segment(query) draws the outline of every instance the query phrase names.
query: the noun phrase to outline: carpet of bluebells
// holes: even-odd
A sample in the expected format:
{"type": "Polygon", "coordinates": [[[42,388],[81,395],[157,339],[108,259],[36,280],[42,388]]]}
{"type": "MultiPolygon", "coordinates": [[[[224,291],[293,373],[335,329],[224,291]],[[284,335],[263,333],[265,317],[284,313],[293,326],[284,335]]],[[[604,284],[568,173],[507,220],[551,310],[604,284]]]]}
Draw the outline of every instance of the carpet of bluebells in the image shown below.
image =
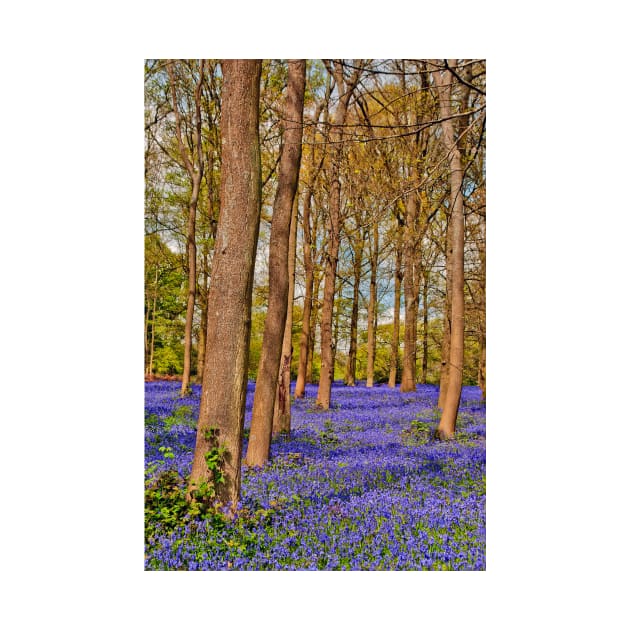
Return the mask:
{"type": "MultiPolygon", "coordinates": [[[[231,521],[191,519],[166,529],[159,523],[150,529],[145,542],[145,570],[485,570],[485,407],[478,387],[463,387],[456,439],[446,443],[433,440],[431,430],[436,424],[437,386],[418,385],[416,392],[404,393],[386,387],[349,387],[334,383],[329,411],[315,408],[316,386],[307,386],[306,398],[293,401],[292,433],[273,440],[270,463],[262,469],[244,469],[239,517],[231,521]]],[[[180,399],[178,382],[157,381],[145,383],[145,475],[148,483],[166,469],[176,469],[183,479],[190,474],[200,393],[200,386],[193,386],[192,396],[180,399]]],[[[248,384],[244,448],[245,452],[255,384],[248,384]]]]}

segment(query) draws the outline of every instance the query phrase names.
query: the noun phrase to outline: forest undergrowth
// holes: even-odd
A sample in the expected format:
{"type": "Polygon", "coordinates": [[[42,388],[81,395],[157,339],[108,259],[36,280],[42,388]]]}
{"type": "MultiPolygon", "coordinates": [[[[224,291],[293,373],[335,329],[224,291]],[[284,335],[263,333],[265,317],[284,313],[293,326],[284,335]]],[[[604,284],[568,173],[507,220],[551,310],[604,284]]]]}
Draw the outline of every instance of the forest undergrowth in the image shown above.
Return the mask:
{"type": "MultiPolygon", "coordinates": [[[[456,439],[448,442],[435,441],[432,437],[438,418],[436,407],[438,387],[418,384],[416,392],[405,393],[382,386],[371,388],[333,384],[331,409],[322,412],[315,407],[316,386],[307,386],[305,398],[293,401],[291,434],[273,439],[270,463],[261,469],[243,469],[242,496],[236,518],[230,519],[213,509],[189,508],[184,495],[194,449],[200,387],[193,384],[191,396],[180,398],[178,382],[158,381],[145,383],[145,570],[485,570],[485,407],[478,387],[463,387],[456,439]]],[[[244,449],[245,453],[252,408],[254,383],[248,383],[244,449]]]]}

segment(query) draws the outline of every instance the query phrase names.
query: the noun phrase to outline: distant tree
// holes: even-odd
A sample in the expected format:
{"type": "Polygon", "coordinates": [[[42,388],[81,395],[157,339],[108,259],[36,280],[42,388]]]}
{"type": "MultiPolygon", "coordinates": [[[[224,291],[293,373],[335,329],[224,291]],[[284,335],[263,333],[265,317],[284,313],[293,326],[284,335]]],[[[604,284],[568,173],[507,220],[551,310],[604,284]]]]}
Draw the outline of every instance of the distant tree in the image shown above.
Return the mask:
{"type": "Polygon", "coordinates": [[[400,228],[404,223],[404,219],[397,217],[399,228],[396,232],[395,255],[394,284],[393,324],[390,345],[390,363],[388,385],[391,389],[395,387],[398,372],[399,356],[400,316],[400,303],[401,291],[402,269],[402,231],[400,228]]]}
{"type": "Polygon", "coordinates": [[[343,137],[342,127],[345,123],[349,102],[361,74],[361,68],[355,69],[348,82],[344,77],[344,67],[341,60],[335,60],[326,66],[334,78],[337,90],[338,102],[331,131],[331,140],[334,144],[331,159],[330,182],[328,210],[328,247],[326,253],[325,279],[321,319],[321,366],[316,405],[327,410],[330,406],[331,389],[334,376],[334,357],[333,316],[336,274],[340,242],[341,222],[341,181],[340,174],[343,151],[342,141],[343,137]]]}
{"type": "Polygon", "coordinates": [[[218,500],[235,512],[240,492],[242,444],[247,379],[247,369],[251,320],[250,315],[254,265],[261,210],[261,168],[259,144],[259,105],[261,60],[223,60],[221,64],[223,77],[221,125],[222,151],[220,197],[221,205],[208,299],[208,332],[197,434],[188,493],[188,500],[203,500],[204,490],[216,482],[215,469],[208,466],[208,457],[220,468],[222,480],[216,489],[218,500]]]}
{"type": "MultiPolygon", "coordinates": [[[[312,212],[315,187],[323,166],[325,157],[325,145],[323,148],[315,142],[317,126],[323,113],[324,130],[327,136],[328,110],[329,102],[332,89],[332,83],[330,79],[326,82],[326,89],[323,98],[316,100],[313,114],[308,117],[311,124],[305,130],[311,148],[307,165],[308,171],[303,186],[302,221],[302,235],[304,278],[304,296],[302,322],[302,328],[300,336],[297,376],[294,394],[296,398],[304,398],[306,381],[310,381],[312,371],[312,360],[314,329],[313,324],[315,313],[313,306],[317,293],[315,285],[315,262],[318,219],[318,214],[312,212]]],[[[302,171],[306,171],[304,161],[302,159],[302,171]]]]}
{"type": "Polygon", "coordinates": [[[154,373],[163,374],[175,373],[181,371],[183,360],[181,341],[184,327],[183,317],[186,307],[185,296],[181,288],[185,286],[185,276],[179,256],[172,251],[156,233],[145,236],[145,376],[152,377],[154,373]]]}
{"type": "Polygon", "coordinates": [[[277,188],[275,196],[269,248],[269,299],[264,331],[262,349],[258,369],[252,415],[252,422],[245,463],[250,466],[261,466],[268,460],[272,429],[274,408],[287,310],[287,297],[289,290],[288,262],[291,219],[294,200],[297,189],[302,147],[302,124],[305,84],[305,60],[288,60],[288,83],[283,118],[283,136],[277,188]]]}
{"type": "Polygon", "coordinates": [[[176,60],[168,60],[166,67],[169,76],[173,110],[175,117],[176,137],[180,158],[185,167],[191,182],[191,193],[188,206],[188,221],[186,239],[186,259],[188,270],[188,293],[184,339],[184,360],[181,392],[182,396],[188,392],[190,380],[192,347],[192,334],[197,282],[196,259],[197,255],[196,244],[196,212],[203,175],[204,163],[201,136],[201,92],[205,68],[205,60],[199,60],[198,75],[194,91],[194,112],[191,112],[190,130],[191,146],[184,142],[182,119],[179,102],[180,98],[177,89],[177,79],[174,67],[176,60]]]}

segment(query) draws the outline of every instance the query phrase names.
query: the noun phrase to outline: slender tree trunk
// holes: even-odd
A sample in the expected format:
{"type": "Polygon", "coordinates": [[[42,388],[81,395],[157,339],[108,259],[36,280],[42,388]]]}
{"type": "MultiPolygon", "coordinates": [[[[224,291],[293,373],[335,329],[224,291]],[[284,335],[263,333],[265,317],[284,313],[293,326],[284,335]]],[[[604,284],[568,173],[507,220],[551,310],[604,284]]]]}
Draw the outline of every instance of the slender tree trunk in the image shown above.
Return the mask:
{"type": "Polygon", "coordinates": [[[413,193],[407,198],[404,237],[404,279],[403,283],[405,304],[405,325],[403,363],[400,392],[416,391],[416,345],[417,309],[418,305],[417,298],[416,240],[418,209],[416,195],[413,193]]]}
{"type": "Polygon", "coordinates": [[[343,66],[336,61],[332,71],[337,87],[339,100],[331,133],[331,137],[333,142],[330,192],[329,201],[329,224],[328,229],[329,239],[325,267],[325,278],[321,319],[321,367],[316,405],[326,411],[330,406],[331,389],[334,376],[333,335],[333,317],[336,273],[340,240],[341,218],[341,186],[340,171],[342,156],[342,126],[345,122],[349,100],[359,76],[359,71],[355,71],[354,80],[348,85],[344,82],[343,73],[343,66]]]}
{"type": "Polygon", "coordinates": [[[158,269],[156,266],[155,285],[151,312],[152,316],[151,323],[151,333],[150,348],[148,368],[148,376],[152,378],[153,374],[154,351],[155,343],[155,333],[156,311],[157,305],[158,283],[158,269]]]}
{"type": "MultiPolygon", "coordinates": [[[[262,466],[268,461],[272,430],[284,331],[287,318],[287,300],[289,288],[289,244],[291,229],[291,220],[295,194],[297,189],[302,145],[302,123],[305,81],[305,60],[289,60],[288,65],[288,83],[283,122],[284,127],[276,195],[274,201],[269,248],[269,299],[257,376],[253,406],[251,428],[245,462],[248,466],[262,466]]],[[[279,388],[287,400],[288,396],[283,380],[279,388]]]]}
{"type": "Polygon", "coordinates": [[[221,132],[223,142],[220,193],[220,213],[209,293],[208,333],[198,426],[188,496],[189,500],[201,499],[205,483],[212,487],[215,483],[214,471],[208,468],[206,456],[220,453],[220,468],[224,479],[216,488],[218,500],[235,512],[240,493],[242,436],[243,432],[251,319],[251,299],[256,248],[260,221],[261,199],[261,170],[258,128],[261,60],[222,60],[223,80],[221,132]]]}
{"type": "Polygon", "coordinates": [[[376,349],[377,301],[376,285],[377,277],[377,270],[379,243],[378,224],[375,220],[373,230],[373,240],[370,255],[370,265],[371,269],[370,280],[370,291],[368,307],[368,318],[367,341],[368,345],[367,352],[367,373],[366,386],[370,388],[374,385],[374,369],[376,349]]]}
{"type": "Polygon", "coordinates": [[[324,287],[320,326],[321,332],[321,361],[320,374],[317,398],[317,405],[323,409],[329,409],[334,368],[333,357],[333,317],[336,269],[338,260],[340,220],[340,184],[337,166],[334,170],[330,206],[329,248],[325,268],[324,287]]]}
{"type": "Polygon", "coordinates": [[[313,372],[314,350],[316,337],[317,319],[317,311],[313,308],[311,319],[311,327],[309,333],[309,342],[307,360],[305,379],[307,383],[313,383],[313,372]]]}
{"type": "Polygon", "coordinates": [[[319,298],[322,276],[321,272],[314,271],[314,284],[312,304],[310,333],[309,344],[309,351],[307,359],[306,383],[314,383],[313,371],[313,367],[317,334],[320,330],[321,312],[321,302],[319,298]]]}
{"type": "Polygon", "coordinates": [[[426,269],[422,276],[423,285],[422,286],[423,314],[422,348],[422,365],[421,380],[422,384],[427,384],[428,360],[428,298],[429,282],[428,273],[426,269]]]}
{"type": "Polygon", "coordinates": [[[449,371],[450,344],[451,338],[451,314],[452,292],[452,262],[453,258],[452,249],[452,234],[450,216],[447,215],[447,238],[445,268],[446,275],[445,294],[443,317],[443,332],[441,350],[441,362],[439,391],[438,408],[443,409],[448,389],[449,371]]]}
{"type": "Polygon", "coordinates": [[[478,384],[481,390],[482,394],[482,400],[485,401],[486,397],[486,354],[485,333],[480,334],[480,340],[479,342],[481,347],[480,354],[478,369],[478,384]]]}
{"type": "Polygon", "coordinates": [[[448,71],[444,77],[436,70],[434,77],[438,88],[444,145],[449,154],[450,180],[450,199],[452,234],[452,278],[451,323],[448,387],[441,418],[436,432],[440,439],[451,439],[454,435],[462,388],[464,357],[464,214],[462,190],[463,172],[460,149],[454,135],[452,119],[447,118],[452,114],[451,99],[451,77],[448,71]]]}
{"type": "Polygon", "coordinates": [[[204,288],[200,295],[200,308],[201,312],[198,338],[197,361],[197,381],[201,382],[204,367],[205,357],[205,348],[207,332],[207,326],[208,304],[207,300],[208,288],[208,277],[207,273],[204,273],[204,288]]]}
{"type": "Polygon", "coordinates": [[[193,146],[190,154],[184,144],[183,139],[181,120],[177,96],[175,74],[173,68],[173,61],[169,60],[166,67],[169,75],[173,110],[175,115],[176,135],[180,156],[188,173],[192,188],[188,211],[186,259],[188,270],[188,290],[184,337],[184,355],[181,391],[182,397],[188,393],[190,381],[193,321],[196,293],[197,276],[196,271],[196,213],[204,165],[202,156],[201,135],[201,93],[205,64],[205,60],[200,60],[199,76],[194,95],[195,107],[193,146]]]}
{"type": "MultiPolygon", "coordinates": [[[[197,379],[199,383],[202,379],[205,361],[205,350],[207,335],[208,293],[210,273],[211,261],[208,239],[206,239],[202,248],[202,265],[201,274],[203,278],[203,289],[200,293],[201,316],[198,343],[197,370],[197,379]]],[[[209,223],[210,223],[208,237],[214,244],[216,241],[216,229],[217,225],[214,211],[215,205],[215,197],[213,171],[213,163],[212,156],[208,156],[208,163],[209,167],[206,173],[209,223]]]]}
{"type": "Polygon", "coordinates": [[[146,306],[146,310],[144,330],[144,359],[145,375],[148,375],[149,371],[149,349],[150,345],[149,336],[149,323],[151,310],[150,306],[147,295],[145,301],[146,306]]]}
{"type": "Polygon", "coordinates": [[[401,278],[402,279],[401,265],[402,261],[402,249],[399,237],[396,252],[396,258],[394,280],[394,302],[393,306],[394,312],[394,316],[391,343],[390,358],[390,368],[388,386],[395,389],[398,371],[399,353],[400,317],[401,278]]]}
{"type": "MultiPolygon", "coordinates": [[[[332,354],[333,376],[334,381],[334,370],[336,363],[336,353],[338,344],[340,325],[340,308],[335,309],[333,332],[332,354]]],[[[336,286],[335,295],[340,295],[341,291],[341,282],[339,281],[336,286]]]]}
{"type": "Polygon", "coordinates": [[[189,214],[187,236],[188,289],[187,304],[184,337],[184,356],[181,395],[183,396],[189,393],[191,365],[193,320],[196,294],[197,275],[196,268],[196,249],[195,234],[196,208],[198,200],[199,188],[199,179],[195,178],[192,194],[189,207],[189,214]]]}
{"type": "Polygon", "coordinates": [[[282,349],[274,413],[272,435],[281,433],[289,435],[291,426],[291,402],[290,393],[291,361],[293,352],[292,335],[294,294],[295,284],[295,272],[297,229],[297,203],[295,203],[291,222],[291,231],[289,243],[289,262],[288,266],[289,280],[289,285],[287,301],[287,312],[282,345],[282,349]]]}
{"type": "Polygon", "coordinates": [[[295,389],[295,398],[304,398],[308,357],[310,345],[311,329],[311,316],[313,296],[314,270],[311,243],[310,214],[312,191],[308,189],[304,193],[303,216],[303,244],[305,279],[305,294],[303,311],[302,328],[300,339],[300,349],[297,378],[295,389]]]}
{"type": "Polygon", "coordinates": [[[361,274],[361,268],[363,256],[363,237],[356,247],[354,263],[354,275],[353,298],[351,315],[349,349],[345,375],[345,384],[348,386],[356,386],[356,380],[357,339],[358,331],[359,289],[361,274]]]}

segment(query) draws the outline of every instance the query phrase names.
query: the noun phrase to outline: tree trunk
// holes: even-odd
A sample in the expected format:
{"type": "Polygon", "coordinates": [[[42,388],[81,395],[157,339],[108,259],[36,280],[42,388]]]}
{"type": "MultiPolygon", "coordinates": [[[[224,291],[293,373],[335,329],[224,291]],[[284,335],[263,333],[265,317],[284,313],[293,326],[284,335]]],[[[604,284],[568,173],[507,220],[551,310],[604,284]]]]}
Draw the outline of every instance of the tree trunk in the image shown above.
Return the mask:
{"type": "Polygon", "coordinates": [[[353,298],[350,327],[350,334],[348,358],[346,366],[345,379],[346,386],[356,386],[356,380],[357,339],[358,329],[359,294],[359,288],[361,277],[361,268],[363,256],[363,232],[361,232],[362,237],[355,250],[354,267],[354,275],[353,298]]]}
{"type": "Polygon", "coordinates": [[[309,342],[307,360],[305,379],[307,383],[313,383],[313,371],[314,349],[316,339],[317,317],[317,312],[314,308],[311,315],[311,326],[309,334],[309,342]]]}
{"type": "Polygon", "coordinates": [[[399,356],[400,317],[401,280],[402,276],[401,267],[402,253],[399,246],[396,251],[396,258],[394,280],[394,302],[393,306],[394,312],[394,317],[391,341],[390,360],[390,368],[388,386],[395,389],[397,379],[399,356]]]}
{"type": "Polygon", "coordinates": [[[418,208],[417,199],[415,193],[411,193],[407,199],[404,235],[404,278],[403,282],[405,305],[405,325],[403,363],[400,392],[416,391],[416,340],[417,314],[418,306],[417,295],[416,242],[418,208]]]}
{"type": "Polygon", "coordinates": [[[428,298],[429,280],[428,273],[426,269],[422,275],[423,283],[422,289],[423,309],[423,320],[422,343],[422,361],[421,384],[427,384],[428,360],[428,298]]]}
{"type": "MultiPolygon", "coordinates": [[[[336,352],[338,344],[340,325],[340,308],[338,307],[335,311],[333,332],[332,355],[333,377],[334,381],[334,370],[336,363],[336,352]]],[[[342,290],[341,285],[341,281],[339,281],[336,286],[335,295],[340,295],[342,290]]]]}
{"type": "Polygon", "coordinates": [[[331,132],[331,138],[333,142],[331,175],[329,203],[329,224],[328,228],[329,238],[325,267],[325,279],[321,319],[321,367],[316,405],[325,410],[329,409],[332,383],[334,376],[333,340],[333,317],[336,273],[340,240],[341,218],[341,184],[340,171],[342,156],[342,126],[345,122],[349,100],[360,73],[355,71],[354,80],[350,85],[346,84],[343,77],[343,67],[340,62],[335,62],[332,72],[336,83],[339,99],[331,132]]]}
{"type": "Polygon", "coordinates": [[[198,200],[200,179],[196,178],[193,184],[193,190],[189,206],[189,214],[187,236],[188,291],[184,338],[184,356],[181,395],[185,397],[189,392],[191,365],[193,320],[196,294],[197,275],[196,270],[196,249],[195,234],[196,208],[198,200]]]}
{"type": "Polygon", "coordinates": [[[447,237],[445,269],[446,274],[445,295],[443,318],[443,332],[441,350],[441,363],[438,408],[443,410],[448,388],[450,347],[451,335],[451,314],[452,292],[452,233],[450,217],[447,215],[447,237]]]}
{"type": "Polygon", "coordinates": [[[208,293],[211,263],[211,259],[208,242],[210,239],[214,244],[216,241],[216,230],[217,224],[214,210],[216,206],[215,197],[213,170],[213,160],[210,154],[208,160],[209,167],[206,172],[209,223],[210,223],[208,237],[204,242],[202,249],[202,263],[201,274],[203,278],[203,289],[200,293],[200,299],[201,313],[197,357],[197,381],[201,383],[202,379],[205,361],[205,351],[207,332],[208,293]]]}
{"type": "Polygon", "coordinates": [[[293,352],[292,335],[295,276],[296,247],[297,235],[297,203],[295,203],[291,223],[291,230],[289,244],[289,262],[288,266],[289,280],[287,303],[287,311],[284,332],[276,398],[274,410],[272,435],[281,433],[289,435],[291,426],[291,401],[290,394],[291,360],[293,352]]]}
{"type": "Polygon", "coordinates": [[[367,373],[366,386],[370,388],[374,385],[374,369],[376,350],[377,302],[376,284],[377,278],[377,270],[379,243],[378,224],[375,220],[373,230],[373,240],[370,255],[370,265],[371,269],[370,280],[370,290],[368,306],[367,353],[367,373]]]}
{"type": "Polygon", "coordinates": [[[310,214],[312,191],[308,189],[304,193],[303,216],[303,244],[305,279],[305,294],[303,310],[302,329],[300,339],[300,349],[297,378],[295,389],[295,398],[304,398],[308,358],[311,334],[311,316],[313,296],[314,270],[311,243],[310,214]]]}
{"type": "Polygon", "coordinates": [[[486,355],[485,334],[482,333],[480,336],[480,340],[479,342],[481,347],[480,354],[479,364],[478,369],[478,384],[481,390],[482,394],[482,400],[485,401],[486,397],[486,355]]]}
{"type": "Polygon", "coordinates": [[[462,189],[463,172],[460,149],[454,135],[452,119],[447,118],[452,114],[451,99],[451,75],[447,72],[445,77],[437,70],[434,77],[438,89],[444,144],[449,155],[450,179],[450,198],[452,237],[452,278],[451,325],[448,386],[442,414],[437,430],[440,439],[451,439],[454,435],[462,388],[464,355],[464,214],[462,189]]]}
{"type": "MultiPolygon", "coordinates": [[[[159,269],[156,265],[155,276],[155,282],[152,307],[150,311],[151,313],[151,338],[149,343],[148,341],[149,349],[148,363],[146,372],[149,377],[153,377],[153,363],[154,357],[155,335],[155,329],[156,313],[158,289],[159,269]]],[[[148,326],[148,314],[147,312],[147,328],[148,326]]]]}
{"type": "Polygon", "coordinates": [[[333,361],[333,318],[336,270],[338,260],[340,220],[340,185],[338,167],[334,170],[330,204],[329,248],[325,268],[324,287],[320,326],[321,334],[321,360],[319,384],[316,404],[323,409],[329,410],[334,368],[333,361]]]}
{"type": "Polygon", "coordinates": [[[173,61],[169,60],[166,66],[170,81],[170,89],[173,109],[175,116],[176,136],[180,157],[190,178],[192,188],[189,202],[187,228],[186,262],[188,269],[188,290],[184,337],[184,356],[181,395],[185,396],[189,392],[192,346],[192,333],[197,281],[196,266],[196,212],[204,166],[202,157],[201,126],[201,93],[205,64],[205,60],[200,60],[199,77],[194,93],[195,113],[193,122],[194,132],[192,140],[192,149],[190,155],[183,141],[182,127],[177,95],[175,74],[173,68],[173,61]]]}
{"type": "Polygon", "coordinates": [[[261,60],[222,60],[223,84],[221,121],[222,155],[220,194],[220,212],[209,293],[208,333],[198,426],[188,496],[189,500],[213,500],[212,487],[216,488],[216,498],[235,512],[240,493],[242,436],[243,432],[251,319],[251,305],[253,274],[261,211],[261,169],[258,126],[261,60]],[[216,483],[216,470],[207,465],[206,456],[219,455],[219,466],[223,479],[221,483],[216,483]],[[204,494],[204,482],[211,489],[204,494]]]}
{"type": "MultiPolygon", "coordinates": [[[[297,186],[301,155],[302,125],[305,79],[305,60],[289,60],[288,65],[288,85],[283,120],[283,133],[277,190],[274,201],[269,248],[269,296],[253,404],[251,428],[245,462],[249,466],[262,466],[268,461],[284,333],[287,316],[287,300],[289,289],[289,246],[292,213],[297,186]]],[[[284,380],[280,385],[280,390],[288,400],[284,380]]]]}
{"type": "Polygon", "coordinates": [[[208,276],[204,273],[204,288],[203,292],[200,292],[200,310],[201,310],[199,331],[198,336],[197,363],[197,382],[201,382],[203,373],[205,358],[205,348],[207,332],[207,322],[208,304],[207,300],[208,286],[208,276]]]}
{"type": "Polygon", "coordinates": [[[157,303],[158,281],[158,270],[156,267],[155,289],[153,299],[152,311],[151,330],[150,352],[149,361],[148,373],[149,377],[153,376],[154,349],[155,347],[155,333],[156,311],[157,303]]]}

